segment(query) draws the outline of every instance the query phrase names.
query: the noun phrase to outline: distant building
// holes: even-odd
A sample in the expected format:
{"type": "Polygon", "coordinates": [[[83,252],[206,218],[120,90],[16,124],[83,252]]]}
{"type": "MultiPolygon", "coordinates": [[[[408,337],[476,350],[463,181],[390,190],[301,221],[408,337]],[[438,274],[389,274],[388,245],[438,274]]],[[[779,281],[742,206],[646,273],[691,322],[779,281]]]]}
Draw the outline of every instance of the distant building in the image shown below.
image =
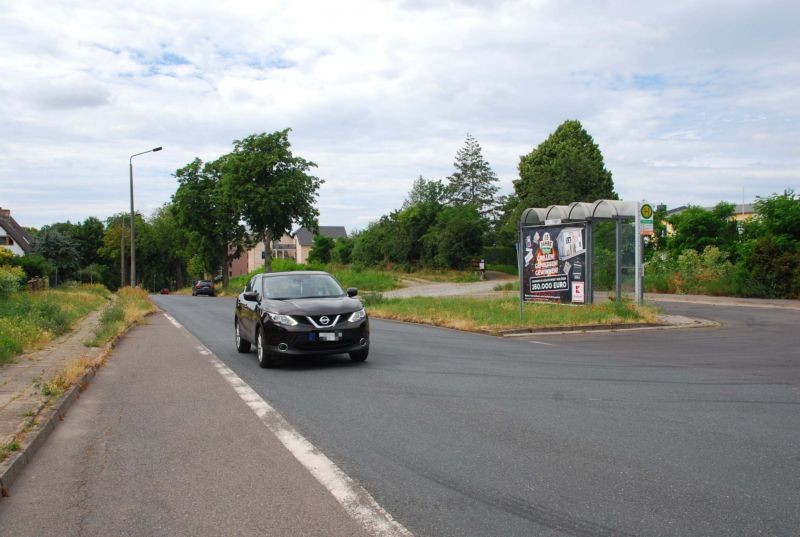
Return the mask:
{"type": "MultiPolygon", "coordinates": [[[[280,239],[272,241],[271,248],[273,259],[292,259],[301,264],[307,263],[309,253],[313,245],[314,234],[304,227],[300,227],[292,233],[283,235],[280,239]]],[[[248,273],[263,265],[263,258],[265,247],[263,242],[259,242],[252,248],[230,263],[229,268],[229,276],[233,277],[248,273]]],[[[347,232],[343,226],[319,226],[318,234],[334,239],[341,237],[347,238],[347,232]]]]}
{"type": "MultiPolygon", "coordinates": [[[[737,222],[743,222],[752,218],[755,214],[754,208],[753,204],[735,204],[735,211],[731,218],[737,222]]],[[[682,206],[669,210],[666,213],[667,218],[677,214],[679,214],[686,210],[689,206],[682,206]]],[[[668,235],[671,235],[675,232],[673,226],[667,221],[665,221],[666,231],[668,235]]],[[[711,211],[715,207],[704,207],[704,209],[711,211]]]]}
{"type": "Polygon", "coordinates": [[[14,220],[9,209],[0,208],[0,247],[8,249],[15,255],[21,256],[30,253],[32,246],[32,239],[28,233],[14,220]]]}
{"type": "MultiPolygon", "coordinates": [[[[293,233],[293,236],[295,241],[296,261],[302,264],[307,263],[309,253],[313,244],[314,234],[303,226],[293,233]]],[[[347,234],[344,226],[319,226],[318,234],[333,239],[341,237],[346,238],[347,234]]]]}

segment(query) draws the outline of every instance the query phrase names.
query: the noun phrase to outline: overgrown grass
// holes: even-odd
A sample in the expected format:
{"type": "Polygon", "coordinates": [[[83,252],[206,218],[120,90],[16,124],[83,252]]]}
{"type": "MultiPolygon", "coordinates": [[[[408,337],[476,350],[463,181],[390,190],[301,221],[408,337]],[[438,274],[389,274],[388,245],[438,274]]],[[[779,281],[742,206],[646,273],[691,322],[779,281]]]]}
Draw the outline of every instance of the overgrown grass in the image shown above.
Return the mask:
{"type": "Polygon", "coordinates": [[[139,321],[156,308],[150,300],[146,291],[141,289],[122,288],[117,292],[115,301],[107,306],[101,316],[99,325],[95,332],[95,338],[86,343],[91,346],[98,346],[107,342],[124,331],[131,325],[139,321]]]}
{"type": "Polygon", "coordinates": [[[492,264],[486,263],[486,270],[499,272],[503,272],[512,275],[518,275],[518,268],[516,265],[508,264],[492,264]]]}
{"type": "Polygon", "coordinates": [[[0,364],[6,363],[15,355],[38,348],[69,329],[76,320],[101,306],[110,294],[106,288],[100,285],[84,285],[66,285],[49,291],[33,292],[16,292],[0,300],[0,364]]]}
{"type": "Polygon", "coordinates": [[[631,302],[612,302],[596,305],[572,306],[538,303],[525,303],[523,310],[523,319],[520,321],[518,298],[497,299],[428,297],[396,298],[384,298],[379,295],[368,295],[363,298],[370,314],[376,317],[430,324],[464,330],[493,332],[521,328],[564,327],[590,325],[607,325],[623,323],[645,323],[656,322],[656,310],[649,307],[638,308],[631,302]]]}
{"type": "MultiPolygon", "coordinates": [[[[304,270],[324,270],[332,274],[345,288],[352,287],[367,291],[384,291],[397,288],[401,286],[399,273],[374,269],[359,269],[346,265],[340,265],[330,264],[323,266],[307,265],[299,264],[290,259],[273,259],[272,264],[273,272],[304,270]]],[[[231,278],[228,287],[218,288],[218,294],[225,296],[233,296],[239,294],[253,275],[263,272],[263,266],[248,274],[231,278]]]]}

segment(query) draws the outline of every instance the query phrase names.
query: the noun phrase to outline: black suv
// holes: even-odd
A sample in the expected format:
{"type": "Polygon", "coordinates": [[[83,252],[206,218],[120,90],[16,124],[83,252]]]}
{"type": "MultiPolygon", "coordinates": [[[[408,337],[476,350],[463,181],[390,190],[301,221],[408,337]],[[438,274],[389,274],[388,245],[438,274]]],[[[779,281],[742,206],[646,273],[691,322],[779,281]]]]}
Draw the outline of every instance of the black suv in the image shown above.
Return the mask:
{"type": "Polygon", "coordinates": [[[215,296],[215,290],[213,281],[209,280],[199,280],[192,288],[192,296],[202,295],[204,294],[213,297],[215,296]]]}
{"type": "Polygon", "coordinates": [[[349,354],[351,361],[362,362],[367,359],[369,351],[369,321],[363,305],[356,297],[357,289],[351,288],[345,293],[340,285],[330,274],[320,271],[298,271],[254,275],[236,301],[234,322],[236,349],[245,354],[254,343],[260,367],[275,367],[283,357],[326,354],[349,354]]]}

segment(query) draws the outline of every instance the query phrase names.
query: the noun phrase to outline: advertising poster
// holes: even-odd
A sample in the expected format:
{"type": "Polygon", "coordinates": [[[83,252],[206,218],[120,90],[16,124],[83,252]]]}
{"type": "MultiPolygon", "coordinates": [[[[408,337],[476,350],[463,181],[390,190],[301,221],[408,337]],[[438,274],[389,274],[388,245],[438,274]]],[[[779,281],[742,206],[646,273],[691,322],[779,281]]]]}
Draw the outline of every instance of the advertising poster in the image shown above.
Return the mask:
{"type": "Polygon", "coordinates": [[[542,301],[568,303],[585,303],[586,227],[584,222],[573,222],[566,224],[526,227],[522,229],[522,249],[523,261],[522,284],[524,301],[542,301]]]}

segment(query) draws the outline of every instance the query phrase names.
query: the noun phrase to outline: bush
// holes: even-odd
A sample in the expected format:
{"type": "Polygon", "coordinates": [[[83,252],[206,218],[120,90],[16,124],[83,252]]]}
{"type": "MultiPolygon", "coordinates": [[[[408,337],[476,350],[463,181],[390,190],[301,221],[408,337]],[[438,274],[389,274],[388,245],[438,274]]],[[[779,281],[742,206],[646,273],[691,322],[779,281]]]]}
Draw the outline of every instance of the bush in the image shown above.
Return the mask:
{"type": "Polygon", "coordinates": [[[511,265],[516,267],[517,263],[516,248],[499,246],[483,247],[483,258],[487,264],[504,265],[511,265]]]}
{"type": "Polygon", "coordinates": [[[8,297],[10,294],[19,290],[21,285],[25,280],[25,273],[21,268],[8,265],[0,265],[0,298],[8,297]]]}

